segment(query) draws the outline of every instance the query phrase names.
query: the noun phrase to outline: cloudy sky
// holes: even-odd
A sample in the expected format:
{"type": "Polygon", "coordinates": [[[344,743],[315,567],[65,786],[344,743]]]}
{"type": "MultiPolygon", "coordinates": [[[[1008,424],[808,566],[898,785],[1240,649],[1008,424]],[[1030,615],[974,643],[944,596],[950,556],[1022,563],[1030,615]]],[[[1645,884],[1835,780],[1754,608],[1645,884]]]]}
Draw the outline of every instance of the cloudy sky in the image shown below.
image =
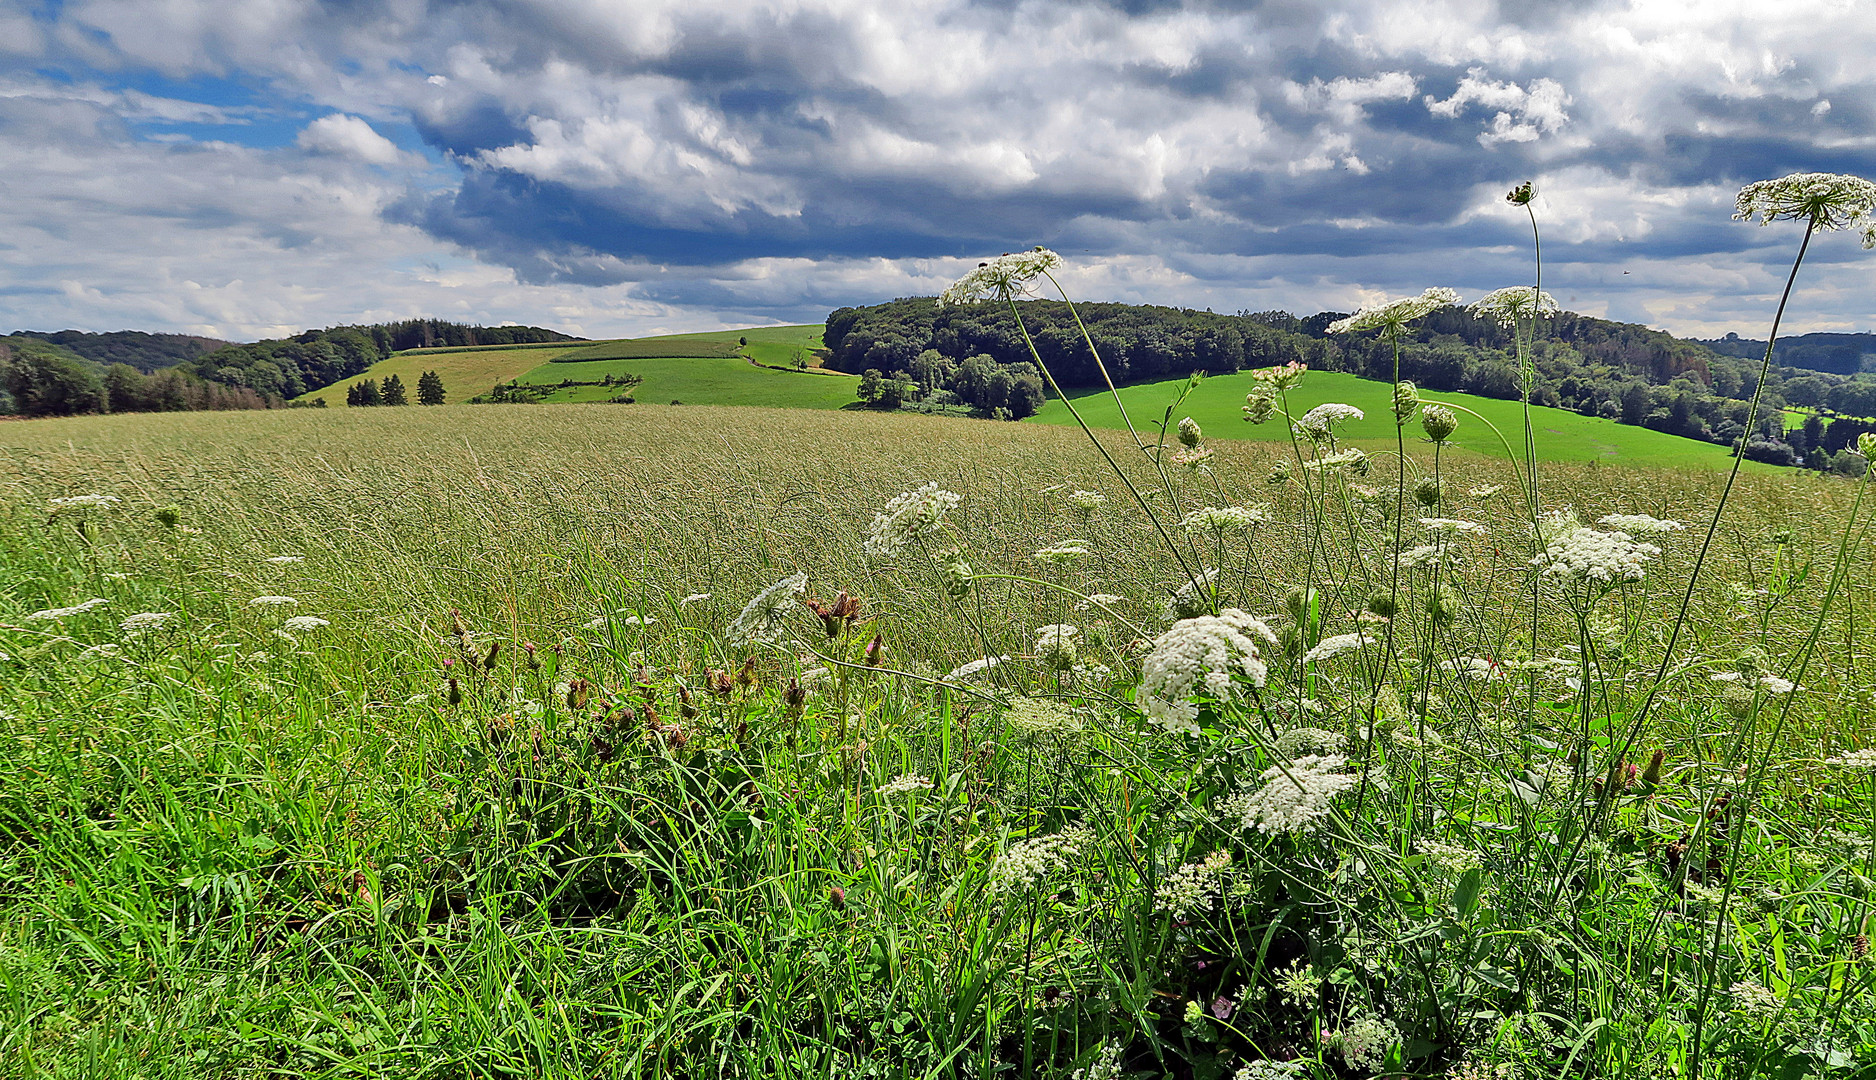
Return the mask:
{"type": "MultiPolygon", "coordinates": [[[[1045,243],[1068,258],[1076,298],[1308,313],[1448,284],[1469,295],[1529,279],[1530,222],[1502,201],[1512,183],[1537,181],[1548,286],[1569,308],[1692,334],[1762,334],[1800,233],[1729,220],[1741,184],[1794,171],[1876,172],[1876,25],[1866,0],[1563,1],[1280,0],[1236,4],[1015,0],[0,0],[0,329],[173,330],[246,340],[324,325],[416,316],[541,324],[596,337],[822,319],[831,307],[934,292],[985,255],[1045,243]]],[[[1813,246],[1788,327],[1876,331],[1876,256],[1838,233],[1813,246]]]]}

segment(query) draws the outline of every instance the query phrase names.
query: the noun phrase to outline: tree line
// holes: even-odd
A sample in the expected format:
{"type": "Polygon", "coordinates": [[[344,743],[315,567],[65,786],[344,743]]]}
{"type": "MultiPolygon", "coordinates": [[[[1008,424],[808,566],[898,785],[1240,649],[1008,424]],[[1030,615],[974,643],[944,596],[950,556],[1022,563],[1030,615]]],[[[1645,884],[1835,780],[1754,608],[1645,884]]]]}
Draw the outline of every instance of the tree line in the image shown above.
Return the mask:
{"type": "Polygon", "coordinates": [[[582,340],[550,329],[520,326],[480,327],[428,319],[365,325],[352,325],[306,331],[293,337],[231,346],[202,355],[186,365],[198,376],[226,385],[250,387],[263,395],[292,398],[357,375],[391,354],[409,349],[445,346],[506,345],[582,340]]]}
{"type": "MultiPolygon", "coordinates": [[[[400,377],[394,373],[385,377],[382,383],[373,379],[364,379],[347,388],[347,405],[355,407],[402,406],[410,404],[407,390],[400,377]]],[[[424,405],[440,405],[446,403],[446,392],[439,374],[435,370],[423,372],[417,383],[417,403],[424,405]]],[[[316,399],[320,407],[324,407],[324,398],[316,399]]]]}
{"type": "Polygon", "coordinates": [[[233,387],[206,380],[176,366],[146,374],[122,362],[102,368],[65,348],[33,338],[0,339],[0,415],[53,416],[104,413],[259,409],[277,407],[280,399],[266,397],[247,387],[233,387]]]}

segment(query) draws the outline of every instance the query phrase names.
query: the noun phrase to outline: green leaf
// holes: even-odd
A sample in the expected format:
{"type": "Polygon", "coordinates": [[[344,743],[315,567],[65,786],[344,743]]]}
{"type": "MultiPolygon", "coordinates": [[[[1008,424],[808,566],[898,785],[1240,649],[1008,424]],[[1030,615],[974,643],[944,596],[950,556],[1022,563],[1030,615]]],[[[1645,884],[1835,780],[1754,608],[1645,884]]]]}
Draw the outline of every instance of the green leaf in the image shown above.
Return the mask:
{"type": "Polygon", "coordinates": [[[1474,867],[1466,872],[1455,887],[1452,899],[1452,904],[1462,919],[1470,918],[1477,905],[1482,885],[1482,875],[1479,868],[1474,867]]]}

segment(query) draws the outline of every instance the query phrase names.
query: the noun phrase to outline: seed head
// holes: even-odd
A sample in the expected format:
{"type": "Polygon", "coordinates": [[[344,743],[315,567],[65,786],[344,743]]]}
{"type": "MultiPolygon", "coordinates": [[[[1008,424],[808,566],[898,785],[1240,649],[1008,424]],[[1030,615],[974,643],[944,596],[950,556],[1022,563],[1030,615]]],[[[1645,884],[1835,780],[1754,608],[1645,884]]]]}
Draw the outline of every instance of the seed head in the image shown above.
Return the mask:
{"type": "Polygon", "coordinates": [[[1416,385],[1410,381],[1403,380],[1395,385],[1393,393],[1393,411],[1398,425],[1404,425],[1420,407],[1420,401],[1416,385]]]}
{"type": "Polygon", "coordinates": [[[1422,427],[1429,439],[1436,443],[1441,443],[1448,439],[1456,430],[1458,423],[1456,414],[1448,407],[1436,404],[1429,404],[1422,410],[1421,417],[1422,427]]]}
{"type": "Polygon", "coordinates": [[[1506,196],[1507,202],[1515,206],[1527,206],[1532,202],[1536,194],[1536,189],[1534,183],[1526,180],[1510,190],[1506,196]]]}
{"type": "Polygon", "coordinates": [[[1441,490],[1439,482],[1434,477],[1426,477],[1418,481],[1414,488],[1413,495],[1415,502],[1421,506],[1430,508],[1438,505],[1441,498],[1441,490]]]}
{"type": "Polygon", "coordinates": [[[1200,425],[1192,418],[1188,416],[1180,420],[1177,429],[1177,436],[1180,443],[1189,449],[1197,448],[1202,438],[1202,431],[1200,425]]]}

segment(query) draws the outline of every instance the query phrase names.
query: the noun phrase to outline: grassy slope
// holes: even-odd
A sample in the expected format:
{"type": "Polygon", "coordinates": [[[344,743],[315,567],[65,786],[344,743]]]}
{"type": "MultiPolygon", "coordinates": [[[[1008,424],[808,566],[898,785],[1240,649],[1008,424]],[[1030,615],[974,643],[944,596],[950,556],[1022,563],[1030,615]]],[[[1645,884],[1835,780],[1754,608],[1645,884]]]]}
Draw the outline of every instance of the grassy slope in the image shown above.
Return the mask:
{"type": "MultiPolygon", "coordinates": [[[[1723,447],[1557,409],[1532,409],[1539,458],[1554,461],[1599,461],[1651,466],[1730,467],[1731,459],[1723,447]]],[[[1342,373],[1310,372],[1301,387],[1289,396],[1295,414],[1325,402],[1343,402],[1363,409],[1366,418],[1343,425],[1338,434],[1357,441],[1392,440],[1391,385],[1342,373]]],[[[1240,410],[1253,383],[1249,372],[1207,379],[1179,408],[1174,418],[1190,415],[1202,425],[1207,435],[1216,439],[1286,440],[1288,431],[1278,419],[1256,427],[1243,422],[1240,410]]],[[[1486,416],[1514,448],[1520,445],[1522,426],[1520,403],[1458,394],[1426,393],[1424,399],[1453,402],[1486,416]]],[[[1156,422],[1182,386],[1184,379],[1122,387],[1121,395],[1136,426],[1156,422]]],[[[1122,427],[1111,395],[1105,392],[1072,394],[1076,407],[1091,426],[1114,428],[1122,427]]],[[[1454,446],[1502,458],[1504,447],[1472,417],[1462,413],[1454,446]]],[[[1063,403],[1051,399],[1034,420],[1041,423],[1073,424],[1063,403]]],[[[1416,439],[1421,435],[1417,424],[1409,429],[1416,439]]]]}
{"type": "Polygon", "coordinates": [[[443,380],[448,402],[461,402],[476,394],[485,393],[495,384],[509,381],[567,351],[590,347],[591,342],[575,342],[548,348],[523,346],[518,348],[398,353],[379,362],[363,373],[301,396],[300,401],[323,397],[330,407],[345,407],[346,393],[351,386],[368,378],[380,381],[395,373],[404,384],[410,400],[415,403],[418,380],[424,371],[435,370],[443,380]]]}
{"type": "MultiPolygon", "coordinates": [[[[435,370],[442,377],[449,402],[462,402],[498,383],[511,381],[556,382],[566,378],[585,379],[626,369],[646,376],[653,385],[652,396],[640,399],[667,402],[674,399],[706,404],[762,404],[806,408],[834,408],[853,400],[851,387],[798,389],[760,381],[777,373],[762,372],[739,360],[733,362],[755,378],[727,374],[734,369],[728,360],[690,374],[665,370],[661,358],[652,369],[642,360],[607,368],[579,364],[578,370],[597,374],[574,374],[575,364],[558,364],[558,374],[534,376],[534,369],[568,353],[613,343],[587,341],[551,346],[532,345],[440,351],[406,351],[385,359],[362,374],[304,394],[299,401],[323,397],[329,406],[344,407],[347,389],[359,381],[398,375],[414,403],[417,380],[424,371],[435,370]]],[[[813,366],[819,366],[813,351],[821,347],[821,325],[792,325],[715,331],[631,340],[642,341],[749,341],[748,354],[765,364],[788,365],[798,347],[808,350],[813,366]]],[[[588,388],[552,401],[603,401],[613,395],[588,388]]]]}
{"type": "MultiPolygon", "coordinates": [[[[640,402],[662,404],[678,400],[687,404],[726,405],[757,405],[806,409],[837,409],[856,400],[857,379],[776,371],[756,367],[739,358],[663,358],[544,364],[520,376],[521,383],[552,384],[563,380],[590,381],[612,374],[637,374],[645,380],[628,391],[640,402]]],[[[591,386],[569,388],[549,396],[547,402],[604,401],[621,392],[617,387],[591,386]]]]}

